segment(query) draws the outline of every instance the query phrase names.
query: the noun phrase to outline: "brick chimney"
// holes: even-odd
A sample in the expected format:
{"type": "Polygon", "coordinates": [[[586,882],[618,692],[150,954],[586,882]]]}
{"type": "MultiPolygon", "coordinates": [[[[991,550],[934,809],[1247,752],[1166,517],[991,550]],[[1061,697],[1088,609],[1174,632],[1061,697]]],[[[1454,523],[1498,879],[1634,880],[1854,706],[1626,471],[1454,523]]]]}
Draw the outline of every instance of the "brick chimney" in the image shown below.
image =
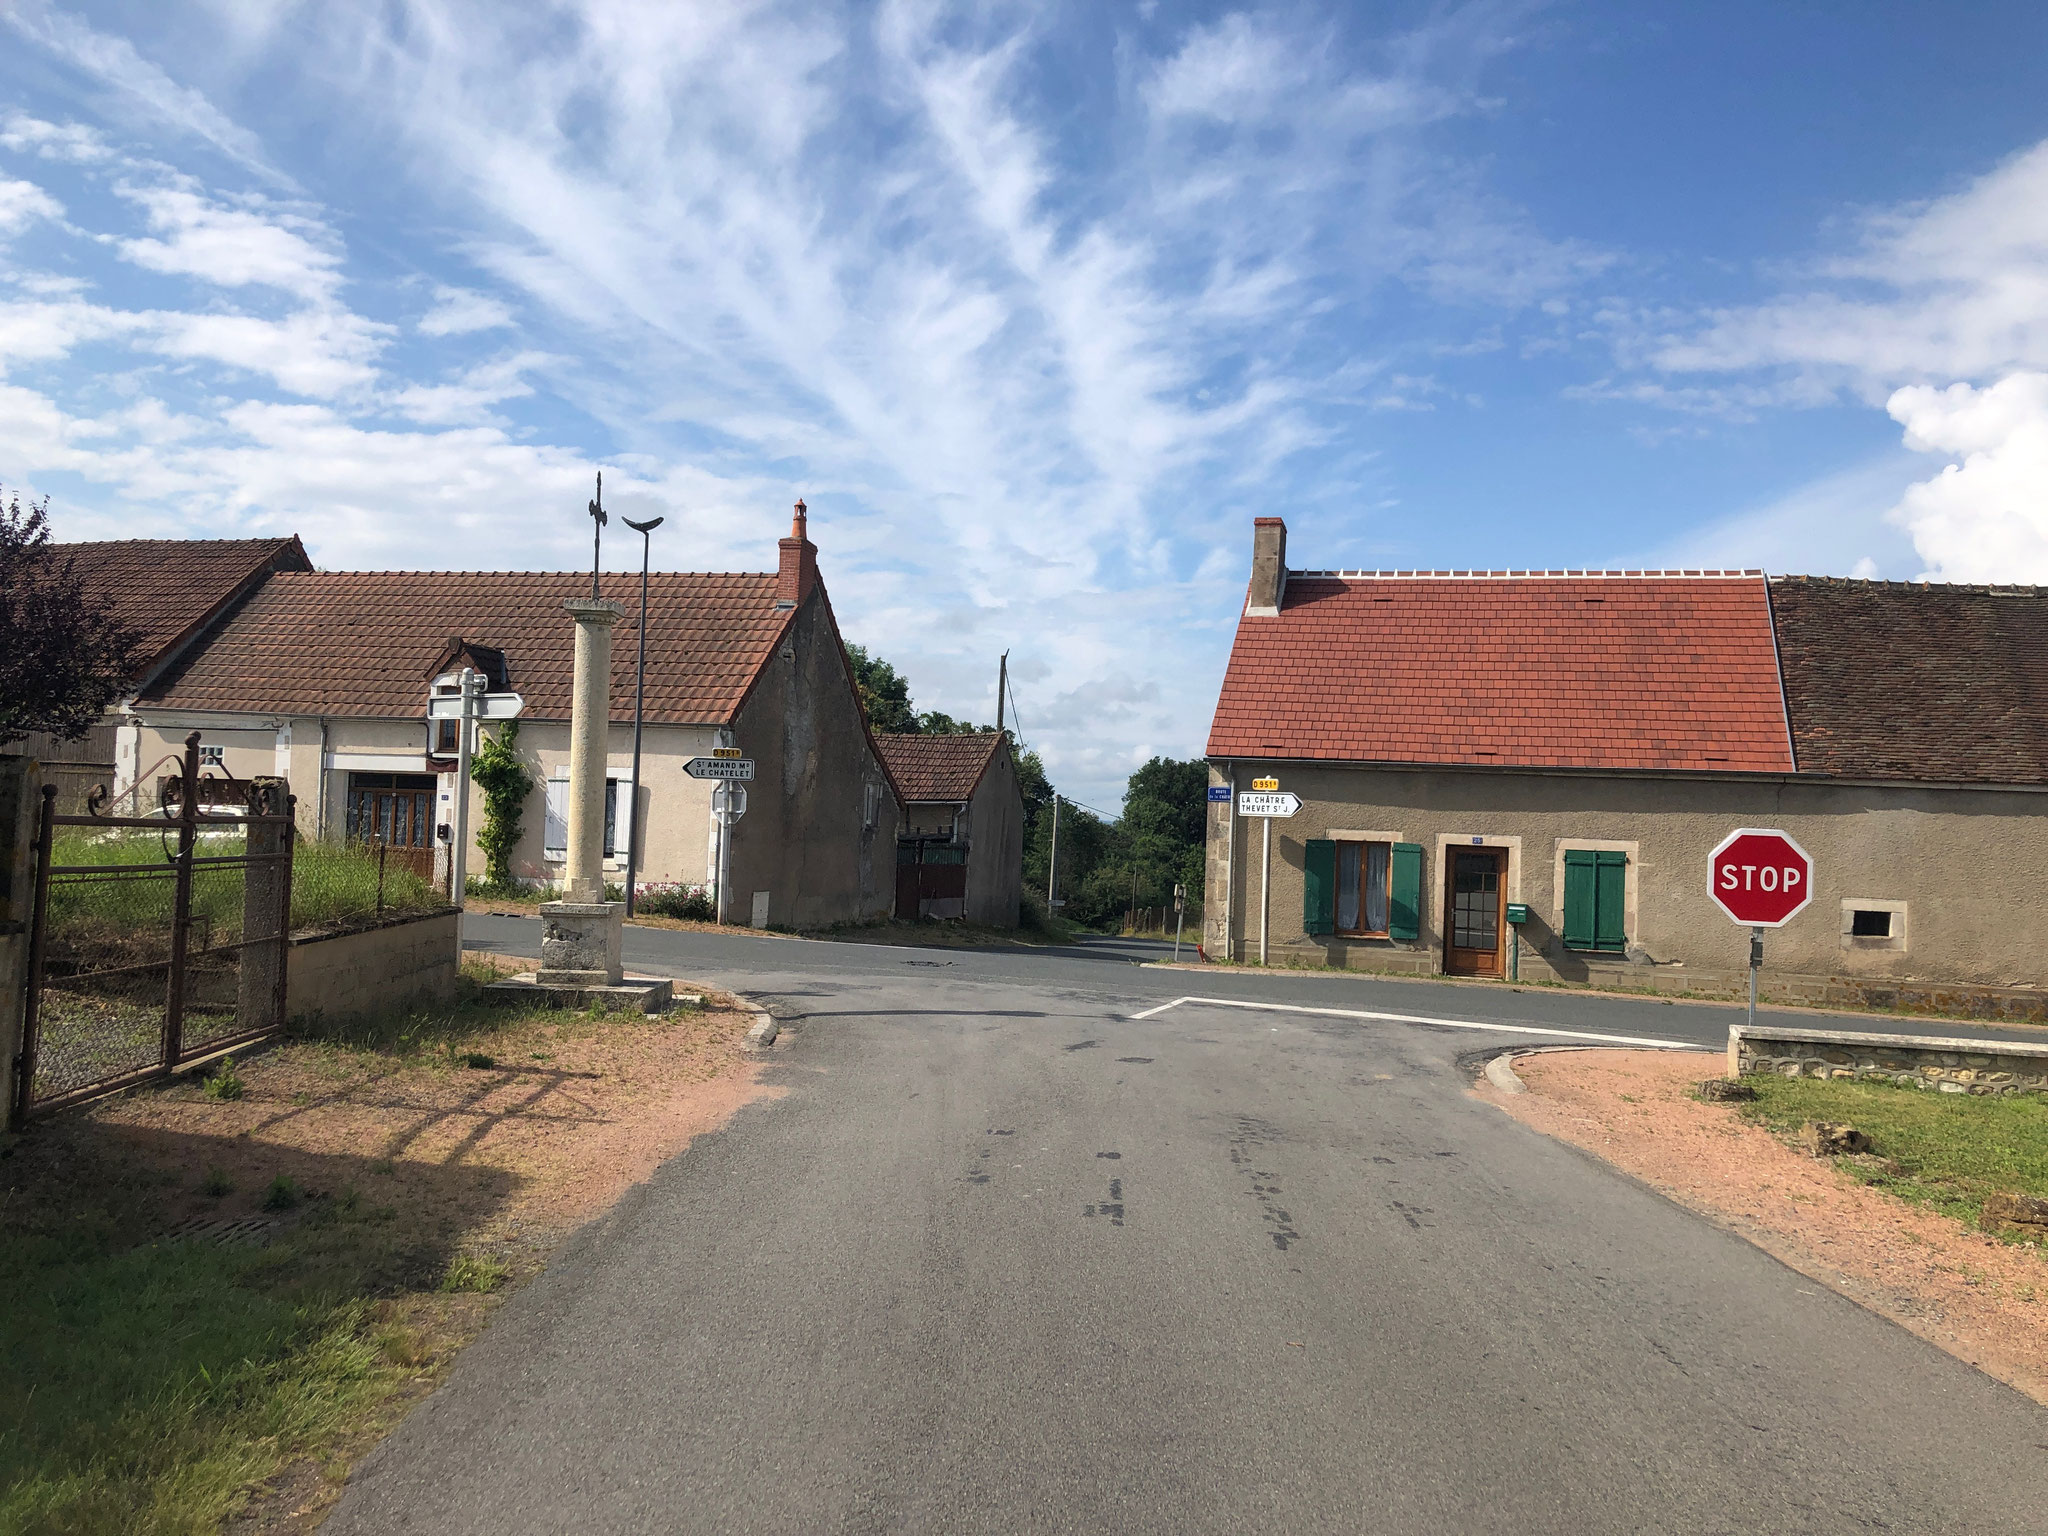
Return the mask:
{"type": "Polygon", "coordinates": [[[778,575],[777,607],[795,607],[803,601],[817,584],[816,548],[807,538],[807,507],[800,498],[795,504],[791,534],[779,542],[780,559],[778,575]]]}
{"type": "Polygon", "coordinates": [[[1286,527],[1283,519],[1276,517],[1260,517],[1254,519],[1254,543],[1252,573],[1245,609],[1246,616],[1277,616],[1283,599],[1287,576],[1286,555],[1286,527]]]}

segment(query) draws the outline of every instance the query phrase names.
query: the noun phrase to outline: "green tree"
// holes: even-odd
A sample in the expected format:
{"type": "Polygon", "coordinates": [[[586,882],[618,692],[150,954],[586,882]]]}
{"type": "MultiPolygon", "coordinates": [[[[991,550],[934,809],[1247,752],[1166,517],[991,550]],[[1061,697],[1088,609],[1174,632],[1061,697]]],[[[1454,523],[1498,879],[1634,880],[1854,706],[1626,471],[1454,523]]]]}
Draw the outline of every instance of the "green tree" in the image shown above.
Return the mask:
{"type": "Polygon", "coordinates": [[[0,511],[0,660],[0,744],[42,731],[70,740],[83,735],[112,704],[139,668],[141,635],[116,617],[113,599],[88,593],[70,558],[59,558],[51,548],[46,501],[24,507],[17,496],[0,511]]]}
{"type": "Polygon", "coordinates": [[[848,644],[845,648],[862,705],[871,730],[884,734],[918,733],[922,726],[910,700],[907,682],[892,665],[878,657],[871,657],[865,647],[848,644]]]}
{"type": "Polygon", "coordinates": [[[476,838],[486,860],[485,884],[493,889],[506,890],[515,883],[510,861],[522,835],[523,806],[535,782],[516,750],[520,723],[515,719],[507,723],[499,738],[487,738],[471,760],[471,777],[484,795],[483,821],[476,838]]]}

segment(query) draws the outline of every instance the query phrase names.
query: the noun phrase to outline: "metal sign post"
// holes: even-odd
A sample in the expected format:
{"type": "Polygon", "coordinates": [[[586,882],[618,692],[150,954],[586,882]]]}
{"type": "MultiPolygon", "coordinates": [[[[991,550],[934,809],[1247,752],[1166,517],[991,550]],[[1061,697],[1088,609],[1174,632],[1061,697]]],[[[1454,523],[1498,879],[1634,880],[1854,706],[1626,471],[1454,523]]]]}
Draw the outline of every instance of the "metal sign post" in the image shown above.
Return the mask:
{"type": "Polygon", "coordinates": [[[1175,883],[1173,890],[1173,898],[1176,915],[1176,925],[1174,959],[1177,964],[1181,947],[1185,905],[1186,901],[1186,885],[1181,883],[1175,883]]]}
{"type": "Polygon", "coordinates": [[[1748,1023],[1754,1024],[1765,928],[1785,926],[1811,903],[1816,869],[1810,855],[1784,831],[1767,828],[1738,828],[1713,849],[1709,856],[1709,895],[1731,919],[1751,929],[1748,984],[1748,1023]]]}
{"type": "Polygon", "coordinates": [[[1291,818],[1299,811],[1301,802],[1295,794],[1277,791],[1277,779],[1255,779],[1256,790],[1238,793],[1237,808],[1238,815],[1258,818],[1263,822],[1259,957],[1262,967],[1268,963],[1271,832],[1273,820],[1291,818]]]}
{"type": "Polygon", "coordinates": [[[459,673],[442,675],[434,680],[429,700],[429,722],[450,719],[460,722],[455,793],[449,824],[450,860],[449,891],[451,904],[459,908],[465,905],[471,763],[475,731],[480,722],[519,719],[524,707],[523,696],[515,692],[487,693],[487,678],[475,669],[466,666],[459,673]]]}
{"type": "MultiPolygon", "coordinates": [[[[722,926],[726,921],[732,826],[745,815],[747,807],[747,792],[743,785],[730,781],[721,781],[715,785],[712,796],[712,807],[718,830],[718,847],[716,863],[716,888],[714,894],[714,918],[722,926]]],[[[752,761],[745,763],[751,777],[752,761]]]]}

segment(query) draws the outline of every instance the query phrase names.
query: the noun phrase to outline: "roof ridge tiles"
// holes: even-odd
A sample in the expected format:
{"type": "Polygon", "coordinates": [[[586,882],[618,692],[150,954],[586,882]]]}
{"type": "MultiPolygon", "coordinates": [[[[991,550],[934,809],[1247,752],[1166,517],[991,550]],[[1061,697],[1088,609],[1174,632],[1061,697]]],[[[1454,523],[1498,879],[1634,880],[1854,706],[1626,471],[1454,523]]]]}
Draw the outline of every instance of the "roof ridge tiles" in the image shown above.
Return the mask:
{"type": "Polygon", "coordinates": [[[1545,569],[1304,569],[1288,571],[1288,579],[1374,580],[1406,579],[1410,580],[1593,579],[1731,579],[1764,577],[1766,573],[1762,568],[1690,569],[1607,569],[1591,568],[1545,569]]]}

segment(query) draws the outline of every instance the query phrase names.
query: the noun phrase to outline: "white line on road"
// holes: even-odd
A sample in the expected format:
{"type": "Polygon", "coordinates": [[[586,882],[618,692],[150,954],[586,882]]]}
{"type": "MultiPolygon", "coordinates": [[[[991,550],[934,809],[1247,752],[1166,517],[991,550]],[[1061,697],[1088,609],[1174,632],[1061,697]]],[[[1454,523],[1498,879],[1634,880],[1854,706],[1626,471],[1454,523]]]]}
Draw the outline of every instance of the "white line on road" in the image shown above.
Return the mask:
{"type": "Polygon", "coordinates": [[[1652,1037],[1636,1037],[1549,1028],[1381,1012],[1345,1010],[1232,999],[1182,997],[1131,1016],[1132,1021],[1150,1018],[1176,1007],[1190,1004],[1387,1022],[1412,1023],[1445,1028],[1584,1040],[1657,1048],[1685,1050],[1715,1050],[1694,1042],[1652,1037]]]}

